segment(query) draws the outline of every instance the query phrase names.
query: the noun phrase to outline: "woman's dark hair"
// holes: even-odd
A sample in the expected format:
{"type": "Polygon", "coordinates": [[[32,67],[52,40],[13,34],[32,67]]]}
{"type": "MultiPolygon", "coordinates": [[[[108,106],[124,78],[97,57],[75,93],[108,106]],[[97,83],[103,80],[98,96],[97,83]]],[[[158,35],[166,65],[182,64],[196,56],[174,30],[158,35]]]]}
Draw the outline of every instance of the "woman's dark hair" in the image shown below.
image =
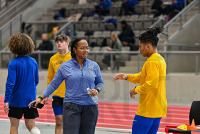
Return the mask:
{"type": "Polygon", "coordinates": [[[8,46],[10,50],[13,54],[15,54],[19,56],[24,56],[28,54],[29,54],[34,51],[35,46],[32,40],[28,35],[22,33],[18,33],[16,34],[15,34],[10,38],[8,42],[8,46]]]}
{"type": "Polygon", "coordinates": [[[139,40],[140,42],[145,44],[148,43],[152,44],[152,46],[157,47],[157,45],[159,40],[157,36],[160,32],[161,34],[163,29],[160,27],[156,27],[154,28],[147,28],[146,32],[143,33],[139,35],[139,40]]]}
{"type": "Polygon", "coordinates": [[[71,54],[72,58],[75,58],[76,55],[74,51],[73,52],[73,48],[76,48],[77,47],[77,43],[82,40],[86,40],[82,38],[76,38],[78,39],[74,39],[71,44],[71,54]]]}

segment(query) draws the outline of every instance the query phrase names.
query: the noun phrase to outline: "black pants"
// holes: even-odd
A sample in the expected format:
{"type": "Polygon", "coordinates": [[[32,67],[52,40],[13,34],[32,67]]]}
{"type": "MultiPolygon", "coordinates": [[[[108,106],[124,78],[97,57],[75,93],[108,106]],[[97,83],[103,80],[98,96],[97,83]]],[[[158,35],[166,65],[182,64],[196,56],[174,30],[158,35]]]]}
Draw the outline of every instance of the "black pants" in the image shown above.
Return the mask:
{"type": "Polygon", "coordinates": [[[171,6],[170,5],[166,6],[166,7],[155,14],[154,13],[154,17],[156,17],[162,14],[165,15],[167,15],[170,14],[168,15],[172,14],[173,14],[173,13],[176,9],[176,7],[175,6],[171,6]]]}
{"type": "Polygon", "coordinates": [[[95,127],[97,122],[98,116],[98,105],[80,105],[69,102],[65,102],[63,106],[63,134],[94,134],[95,131],[95,127]]]}
{"type": "Polygon", "coordinates": [[[98,6],[99,5],[95,6],[95,11],[98,15],[102,16],[100,15],[106,16],[104,15],[109,15],[109,10],[104,9],[100,7],[98,6]]]}

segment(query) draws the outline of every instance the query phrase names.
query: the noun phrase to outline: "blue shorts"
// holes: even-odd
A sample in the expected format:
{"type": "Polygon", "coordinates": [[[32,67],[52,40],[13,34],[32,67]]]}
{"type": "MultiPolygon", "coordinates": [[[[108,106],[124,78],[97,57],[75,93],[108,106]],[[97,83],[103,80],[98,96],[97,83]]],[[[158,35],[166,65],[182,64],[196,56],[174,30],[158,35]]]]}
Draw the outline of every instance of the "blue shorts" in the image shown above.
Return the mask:
{"type": "Polygon", "coordinates": [[[53,106],[53,110],[55,115],[62,115],[63,113],[63,106],[53,106]]]}
{"type": "Polygon", "coordinates": [[[158,130],[161,118],[150,118],[144,117],[137,115],[136,114],[133,122],[132,130],[132,134],[156,134],[158,130]]]}
{"type": "Polygon", "coordinates": [[[53,98],[52,105],[53,110],[55,115],[62,115],[63,113],[63,98],[56,96],[51,97],[53,98]]]}

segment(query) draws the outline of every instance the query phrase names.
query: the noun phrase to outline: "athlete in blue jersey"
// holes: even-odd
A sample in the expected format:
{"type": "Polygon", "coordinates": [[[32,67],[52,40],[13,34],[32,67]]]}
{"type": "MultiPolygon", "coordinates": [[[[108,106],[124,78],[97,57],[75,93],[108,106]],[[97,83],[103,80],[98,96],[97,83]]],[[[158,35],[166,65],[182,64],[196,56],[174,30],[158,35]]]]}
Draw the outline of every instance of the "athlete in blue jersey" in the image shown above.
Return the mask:
{"type": "Polygon", "coordinates": [[[35,127],[35,118],[39,116],[36,108],[30,108],[29,110],[28,104],[32,101],[36,99],[36,87],[39,81],[38,70],[38,65],[36,61],[27,54],[29,54],[33,51],[35,47],[33,42],[31,38],[25,34],[19,33],[14,35],[9,39],[8,46],[10,50],[14,55],[15,53],[16,58],[9,62],[8,69],[8,74],[7,78],[5,95],[4,106],[4,111],[7,113],[11,123],[10,130],[10,134],[14,134],[19,132],[18,131],[19,122],[22,117],[22,115],[24,115],[25,123],[27,128],[31,133],[32,134],[40,134],[39,128],[35,127]]]}

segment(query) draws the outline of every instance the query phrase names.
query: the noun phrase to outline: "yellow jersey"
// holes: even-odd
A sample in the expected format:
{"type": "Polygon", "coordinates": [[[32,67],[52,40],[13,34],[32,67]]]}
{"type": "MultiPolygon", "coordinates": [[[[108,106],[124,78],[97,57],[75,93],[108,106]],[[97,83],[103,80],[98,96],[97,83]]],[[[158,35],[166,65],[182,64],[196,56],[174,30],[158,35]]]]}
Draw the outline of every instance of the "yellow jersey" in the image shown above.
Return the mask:
{"type": "Polygon", "coordinates": [[[135,92],[140,95],[139,98],[139,105],[137,110],[136,115],[140,115],[140,116],[153,118],[166,117],[167,111],[167,107],[166,88],[166,63],[164,59],[160,54],[156,53],[153,53],[147,60],[144,64],[142,70],[142,71],[137,74],[128,74],[128,76],[127,81],[135,83],[140,83],[140,86],[135,87],[135,92]]]}
{"type": "MultiPolygon", "coordinates": [[[[71,54],[71,52],[68,53],[64,55],[59,55],[61,54],[57,53],[50,58],[48,70],[47,83],[47,87],[49,84],[53,79],[56,74],[57,71],[59,67],[62,63],[67,61],[71,59],[72,59],[71,54]]],[[[62,98],[66,97],[65,96],[66,87],[65,85],[65,81],[63,81],[59,87],[58,88],[58,89],[53,92],[53,96],[58,96],[62,98]]]]}

